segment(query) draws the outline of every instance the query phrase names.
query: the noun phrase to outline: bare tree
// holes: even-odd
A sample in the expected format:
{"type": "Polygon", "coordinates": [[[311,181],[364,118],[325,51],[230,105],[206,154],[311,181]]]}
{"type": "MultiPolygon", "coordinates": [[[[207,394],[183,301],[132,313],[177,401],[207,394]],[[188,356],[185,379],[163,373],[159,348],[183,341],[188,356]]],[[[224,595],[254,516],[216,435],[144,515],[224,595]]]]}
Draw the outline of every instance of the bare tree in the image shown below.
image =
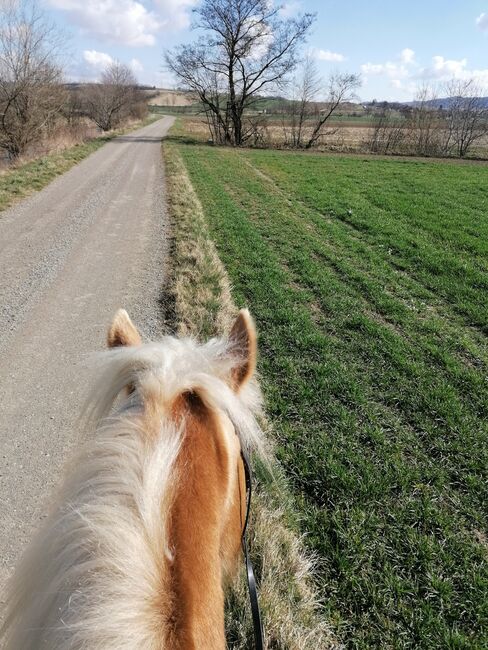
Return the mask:
{"type": "Polygon", "coordinates": [[[292,88],[293,94],[290,102],[287,104],[286,109],[283,113],[283,128],[285,135],[285,142],[295,148],[300,148],[303,141],[307,119],[311,118],[311,105],[315,100],[321,88],[322,82],[318,72],[316,64],[312,57],[308,55],[303,62],[298,77],[294,80],[292,88]]]}
{"type": "Polygon", "coordinates": [[[207,102],[203,102],[203,109],[212,141],[216,143],[222,143],[226,141],[229,130],[229,117],[228,113],[225,109],[226,103],[226,87],[221,76],[216,73],[201,71],[201,76],[202,84],[205,88],[207,102]]]}
{"type": "Polygon", "coordinates": [[[387,154],[390,153],[404,153],[405,142],[407,131],[405,127],[405,121],[392,109],[386,103],[375,112],[373,119],[373,126],[371,139],[369,145],[371,151],[375,153],[387,154]]]}
{"type": "Polygon", "coordinates": [[[460,157],[465,157],[477,141],[488,135],[488,109],[481,98],[482,88],[473,78],[466,80],[451,80],[446,87],[446,91],[448,98],[447,104],[444,110],[445,116],[445,133],[444,150],[447,155],[456,155],[460,157]]]}
{"type": "Polygon", "coordinates": [[[324,127],[338,109],[342,103],[349,102],[356,98],[356,90],[360,87],[361,83],[360,75],[347,73],[335,73],[329,78],[328,87],[328,94],[326,106],[318,115],[315,123],[312,128],[310,135],[305,145],[307,149],[314,146],[323,133],[324,127]]]}
{"type": "Polygon", "coordinates": [[[102,72],[100,83],[90,85],[87,91],[85,100],[87,115],[104,131],[108,131],[118,126],[130,114],[134,107],[140,100],[140,95],[137,88],[137,80],[131,69],[126,65],[115,60],[102,72]]]}
{"type": "Polygon", "coordinates": [[[33,143],[43,136],[47,128],[61,111],[66,95],[62,86],[62,68],[60,64],[60,57],[62,50],[62,40],[60,32],[48,22],[33,0],[3,0],[0,6],[0,147],[6,151],[12,159],[21,154],[33,143]]]}
{"type": "Polygon", "coordinates": [[[442,147],[443,117],[438,105],[438,97],[435,89],[425,83],[417,91],[414,106],[408,115],[406,122],[406,127],[408,134],[409,143],[412,153],[422,156],[432,156],[440,153],[442,147]]]}
{"type": "Polygon", "coordinates": [[[79,124],[83,117],[85,117],[85,91],[73,84],[73,85],[67,87],[67,93],[65,101],[63,104],[61,112],[64,119],[69,127],[79,124]]]}
{"type": "Polygon", "coordinates": [[[296,53],[314,20],[314,15],[308,13],[296,18],[284,19],[280,17],[280,7],[266,0],[204,0],[195,11],[196,20],[195,27],[205,30],[206,36],[189,45],[182,45],[165,55],[167,66],[177,77],[184,88],[193,91],[199,98],[207,115],[212,114],[210,122],[214,125],[213,131],[222,143],[240,145],[253,135],[252,128],[246,130],[244,112],[251,106],[259,94],[271,87],[279,87],[296,66],[296,53]]]}

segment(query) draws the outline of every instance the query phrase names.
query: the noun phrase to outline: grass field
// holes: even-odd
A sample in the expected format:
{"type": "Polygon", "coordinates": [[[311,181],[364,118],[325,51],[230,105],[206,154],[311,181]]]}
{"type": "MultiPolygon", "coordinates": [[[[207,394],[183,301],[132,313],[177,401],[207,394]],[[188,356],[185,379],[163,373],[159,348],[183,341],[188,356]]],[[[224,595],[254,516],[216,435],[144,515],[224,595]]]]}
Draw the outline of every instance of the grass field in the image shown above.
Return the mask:
{"type": "Polygon", "coordinates": [[[231,281],[236,303],[249,306],[257,321],[260,337],[262,382],[277,441],[279,459],[294,490],[308,547],[319,555],[318,578],[328,618],[348,648],[482,648],[488,646],[487,433],[488,380],[488,185],[484,166],[214,148],[180,143],[178,147],[204,210],[208,226],[231,281]]]}
{"type": "MultiPolygon", "coordinates": [[[[250,524],[250,552],[259,575],[261,611],[266,631],[266,650],[339,650],[339,645],[329,623],[317,605],[320,598],[313,576],[311,563],[299,533],[291,496],[282,472],[273,460],[271,450],[268,458],[273,467],[273,477],[261,466],[255,466],[255,482],[250,524]]],[[[238,311],[232,298],[228,275],[218,256],[200,203],[192,186],[185,167],[174,146],[165,143],[164,149],[166,188],[168,199],[168,213],[172,223],[171,270],[165,287],[164,300],[167,327],[180,335],[191,335],[203,340],[216,336],[227,336],[238,311]]],[[[229,650],[254,650],[252,621],[250,615],[248,592],[242,563],[240,579],[232,582],[232,588],[227,591],[226,614],[226,636],[229,650]]]]}

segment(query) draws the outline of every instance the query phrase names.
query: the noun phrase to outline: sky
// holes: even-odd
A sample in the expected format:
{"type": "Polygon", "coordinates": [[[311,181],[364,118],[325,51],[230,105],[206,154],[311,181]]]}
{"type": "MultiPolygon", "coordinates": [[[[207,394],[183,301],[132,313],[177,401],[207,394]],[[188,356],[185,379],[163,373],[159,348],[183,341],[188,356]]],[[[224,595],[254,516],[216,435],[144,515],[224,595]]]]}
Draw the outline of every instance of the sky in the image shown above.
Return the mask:
{"type": "MultiPolygon", "coordinates": [[[[303,0],[283,0],[281,12],[284,17],[313,11],[318,16],[305,48],[316,61],[323,79],[335,71],[361,73],[362,84],[357,96],[363,101],[377,100],[406,101],[414,98],[417,88],[426,82],[439,88],[451,78],[464,79],[475,75],[482,82],[488,96],[488,0],[303,0]]],[[[176,87],[175,81],[164,68],[163,51],[180,43],[188,42],[197,37],[191,28],[191,13],[201,0],[40,0],[46,11],[66,33],[70,52],[66,75],[72,80],[96,80],[105,66],[115,59],[130,65],[141,83],[168,88],[176,87]]]]}

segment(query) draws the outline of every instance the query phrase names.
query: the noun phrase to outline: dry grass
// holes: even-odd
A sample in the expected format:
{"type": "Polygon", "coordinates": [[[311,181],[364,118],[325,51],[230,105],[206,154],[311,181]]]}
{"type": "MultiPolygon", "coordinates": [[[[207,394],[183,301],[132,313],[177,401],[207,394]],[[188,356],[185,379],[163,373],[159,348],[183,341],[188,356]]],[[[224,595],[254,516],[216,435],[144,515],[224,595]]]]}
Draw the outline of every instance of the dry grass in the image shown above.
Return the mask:
{"type": "MultiPolygon", "coordinates": [[[[341,153],[366,154],[371,153],[370,144],[374,134],[374,128],[372,123],[368,124],[351,121],[332,121],[329,128],[325,129],[317,144],[311,151],[334,153],[341,153]]],[[[285,142],[285,131],[290,132],[290,127],[285,125],[276,117],[270,117],[263,120],[262,125],[263,140],[266,148],[286,149],[285,142]]],[[[184,129],[179,129],[185,138],[204,143],[209,142],[209,133],[206,121],[202,116],[196,115],[179,116],[184,123],[184,129]]],[[[470,158],[486,159],[488,150],[488,135],[475,143],[470,152],[470,158]]],[[[395,154],[412,158],[416,157],[411,147],[406,146],[405,151],[387,155],[390,157],[395,154]]],[[[454,157],[450,157],[446,160],[460,160],[454,157]]],[[[305,130],[305,140],[307,135],[305,130]]]]}
{"type": "MultiPolygon", "coordinates": [[[[56,177],[65,172],[109,141],[115,137],[147,125],[159,117],[150,116],[142,121],[131,121],[122,128],[108,133],[86,139],[82,136],[86,131],[74,129],[59,132],[58,136],[20,158],[13,164],[0,166],[0,212],[17,202],[44,188],[56,177]]],[[[87,131],[88,135],[94,131],[87,131]]]]}
{"type": "MultiPolygon", "coordinates": [[[[314,584],[311,559],[306,554],[293,522],[296,517],[287,488],[278,466],[273,480],[262,468],[258,468],[259,486],[255,493],[250,531],[252,531],[251,552],[260,584],[260,595],[266,638],[265,647],[269,649],[296,650],[325,650],[340,647],[322,613],[319,595],[314,584]]],[[[171,282],[175,321],[179,323],[179,333],[205,337],[226,332],[237,310],[232,298],[228,277],[210,237],[202,207],[194,191],[183,163],[175,147],[166,142],[163,148],[166,166],[169,208],[173,224],[173,277],[171,282]]],[[[229,647],[235,650],[253,649],[252,632],[246,584],[242,575],[231,590],[228,598],[227,619],[227,632],[229,647]]]]}
{"type": "Polygon", "coordinates": [[[201,338],[212,336],[228,331],[233,318],[237,312],[232,300],[228,278],[209,235],[203,212],[182,162],[175,149],[166,144],[164,150],[166,165],[168,197],[169,207],[173,222],[173,276],[171,280],[172,296],[179,335],[194,335],[201,338]]]}
{"type": "MultiPolygon", "coordinates": [[[[287,509],[290,505],[279,507],[278,502],[284,499],[284,489],[272,497],[269,483],[262,483],[254,495],[252,520],[250,526],[252,531],[251,548],[254,565],[258,571],[260,588],[260,603],[263,615],[266,640],[265,648],[289,650],[326,650],[340,647],[329,624],[321,614],[319,597],[313,581],[313,563],[304,551],[301,539],[287,523],[287,509]]],[[[226,620],[229,647],[235,650],[249,650],[254,647],[252,639],[252,622],[249,609],[247,586],[243,572],[229,594],[226,620]]]]}
{"type": "MultiPolygon", "coordinates": [[[[367,151],[373,131],[372,127],[355,124],[339,124],[335,123],[328,130],[314,150],[324,151],[361,152],[367,151]]],[[[184,120],[184,136],[199,142],[207,142],[209,138],[209,132],[205,119],[197,115],[183,116],[179,119],[184,120]]],[[[285,136],[283,126],[276,118],[267,120],[264,130],[266,143],[271,147],[282,148],[285,136]]]]}

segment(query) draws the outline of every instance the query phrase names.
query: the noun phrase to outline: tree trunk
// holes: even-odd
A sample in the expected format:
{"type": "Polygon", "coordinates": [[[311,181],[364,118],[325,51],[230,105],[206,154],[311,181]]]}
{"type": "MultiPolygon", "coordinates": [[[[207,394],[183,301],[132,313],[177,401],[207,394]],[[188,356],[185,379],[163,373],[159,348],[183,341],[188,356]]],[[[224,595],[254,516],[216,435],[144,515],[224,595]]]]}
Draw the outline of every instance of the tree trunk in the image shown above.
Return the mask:
{"type": "Polygon", "coordinates": [[[237,104],[237,100],[235,88],[234,73],[234,68],[233,59],[234,55],[231,51],[229,66],[229,85],[230,107],[231,119],[233,127],[233,144],[239,147],[242,143],[242,124],[241,113],[237,104]]]}

